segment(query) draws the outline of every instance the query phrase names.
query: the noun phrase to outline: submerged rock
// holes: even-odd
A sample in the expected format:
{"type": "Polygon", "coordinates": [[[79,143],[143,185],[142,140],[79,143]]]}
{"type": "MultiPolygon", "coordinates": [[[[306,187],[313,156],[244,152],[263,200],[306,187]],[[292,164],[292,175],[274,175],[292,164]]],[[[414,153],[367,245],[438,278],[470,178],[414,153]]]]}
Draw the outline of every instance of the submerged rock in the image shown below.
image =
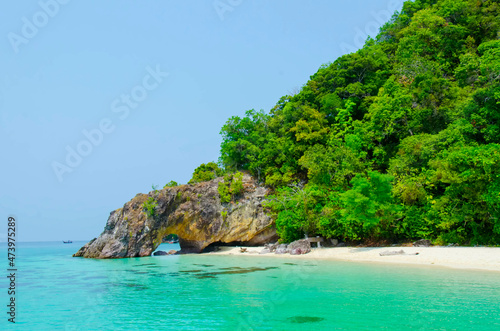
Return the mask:
{"type": "Polygon", "coordinates": [[[306,254],[310,252],[311,251],[311,247],[310,242],[306,239],[302,239],[293,242],[288,245],[288,251],[289,251],[291,255],[297,255],[306,254]]]}
{"type": "Polygon", "coordinates": [[[251,176],[244,174],[243,179],[243,191],[238,197],[237,202],[221,203],[217,187],[223,179],[219,178],[206,182],[196,184],[165,188],[161,190],[153,191],[148,194],[139,194],[121,208],[111,212],[104,230],[100,236],[86,244],[72,256],[91,258],[118,258],[148,256],[156,249],[166,235],[175,234],[179,235],[180,253],[198,253],[211,244],[218,243],[224,244],[233,243],[244,246],[255,246],[278,240],[273,220],[264,212],[262,204],[268,191],[265,187],[259,186],[251,176]],[[154,215],[149,215],[143,206],[148,199],[156,201],[157,206],[153,207],[154,215]]]}

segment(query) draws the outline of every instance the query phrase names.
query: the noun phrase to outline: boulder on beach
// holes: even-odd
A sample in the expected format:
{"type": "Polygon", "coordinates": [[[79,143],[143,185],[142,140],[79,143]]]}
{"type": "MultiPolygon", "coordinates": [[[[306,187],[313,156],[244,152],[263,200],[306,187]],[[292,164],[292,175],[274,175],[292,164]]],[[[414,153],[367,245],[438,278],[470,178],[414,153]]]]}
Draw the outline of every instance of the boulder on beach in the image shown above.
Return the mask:
{"type": "Polygon", "coordinates": [[[430,240],[426,240],[422,239],[421,240],[415,241],[413,244],[414,247],[427,247],[431,246],[431,244],[430,240]]]}
{"type": "Polygon", "coordinates": [[[297,255],[306,254],[310,252],[311,251],[311,247],[310,242],[306,239],[302,239],[293,242],[288,245],[288,251],[289,251],[291,255],[297,255]]]}
{"type": "Polygon", "coordinates": [[[271,252],[275,252],[276,248],[280,245],[277,243],[268,243],[270,244],[266,244],[265,247],[267,249],[271,252]]]}
{"type": "Polygon", "coordinates": [[[161,256],[168,255],[170,254],[164,251],[157,251],[152,254],[155,256],[161,256]]]}
{"type": "Polygon", "coordinates": [[[276,247],[278,248],[276,248],[274,253],[277,254],[284,254],[288,253],[288,245],[286,244],[281,244],[276,247]]]}

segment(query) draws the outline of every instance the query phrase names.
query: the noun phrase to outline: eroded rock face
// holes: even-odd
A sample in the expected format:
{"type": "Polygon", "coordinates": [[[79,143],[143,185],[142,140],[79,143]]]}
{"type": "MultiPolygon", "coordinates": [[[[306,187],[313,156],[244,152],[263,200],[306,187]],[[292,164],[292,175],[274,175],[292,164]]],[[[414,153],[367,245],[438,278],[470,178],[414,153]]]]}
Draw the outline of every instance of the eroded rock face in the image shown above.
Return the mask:
{"type": "Polygon", "coordinates": [[[242,245],[260,245],[277,239],[274,223],[268,215],[263,211],[262,203],[268,191],[265,187],[258,186],[251,176],[243,175],[243,181],[244,191],[236,202],[226,203],[221,203],[217,189],[218,185],[222,178],[194,185],[186,185],[154,191],[147,194],[139,194],[121,208],[111,212],[104,230],[98,238],[91,240],[72,256],[92,258],[118,258],[148,256],[156,249],[161,242],[163,237],[169,234],[178,234],[182,253],[198,253],[212,243],[229,243],[236,242],[242,245]],[[142,205],[149,197],[153,197],[158,203],[154,216],[148,216],[142,205]]]}

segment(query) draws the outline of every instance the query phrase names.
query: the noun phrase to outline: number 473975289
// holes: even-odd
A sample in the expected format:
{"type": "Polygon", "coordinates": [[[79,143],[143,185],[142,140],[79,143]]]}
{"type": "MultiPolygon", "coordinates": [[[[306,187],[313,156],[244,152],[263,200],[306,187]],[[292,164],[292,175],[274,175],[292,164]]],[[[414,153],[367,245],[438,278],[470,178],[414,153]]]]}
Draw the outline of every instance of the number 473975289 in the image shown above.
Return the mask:
{"type": "Polygon", "coordinates": [[[9,264],[12,268],[14,266],[15,256],[15,229],[16,231],[15,224],[16,226],[14,217],[9,217],[8,220],[8,256],[9,264]]]}

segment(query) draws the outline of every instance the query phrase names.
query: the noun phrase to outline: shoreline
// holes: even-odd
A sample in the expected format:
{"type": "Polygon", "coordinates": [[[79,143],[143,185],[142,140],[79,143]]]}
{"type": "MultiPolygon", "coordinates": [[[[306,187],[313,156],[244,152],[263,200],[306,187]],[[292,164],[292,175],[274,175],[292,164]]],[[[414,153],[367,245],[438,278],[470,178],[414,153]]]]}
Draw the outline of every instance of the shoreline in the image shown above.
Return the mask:
{"type": "Polygon", "coordinates": [[[460,269],[491,271],[500,272],[500,248],[496,247],[446,247],[442,246],[424,247],[345,247],[321,248],[312,248],[310,253],[302,255],[278,254],[271,253],[265,254],[258,254],[265,247],[261,246],[248,247],[246,246],[240,246],[248,251],[241,254],[240,247],[221,246],[219,251],[206,253],[201,253],[204,255],[219,255],[250,256],[289,259],[321,260],[383,263],[428,266],[436,266],[460,269]],[[380,256],[380,253],[390,251],[399,251],[404,250],[405,255],[398,255],[380,256]]]}

